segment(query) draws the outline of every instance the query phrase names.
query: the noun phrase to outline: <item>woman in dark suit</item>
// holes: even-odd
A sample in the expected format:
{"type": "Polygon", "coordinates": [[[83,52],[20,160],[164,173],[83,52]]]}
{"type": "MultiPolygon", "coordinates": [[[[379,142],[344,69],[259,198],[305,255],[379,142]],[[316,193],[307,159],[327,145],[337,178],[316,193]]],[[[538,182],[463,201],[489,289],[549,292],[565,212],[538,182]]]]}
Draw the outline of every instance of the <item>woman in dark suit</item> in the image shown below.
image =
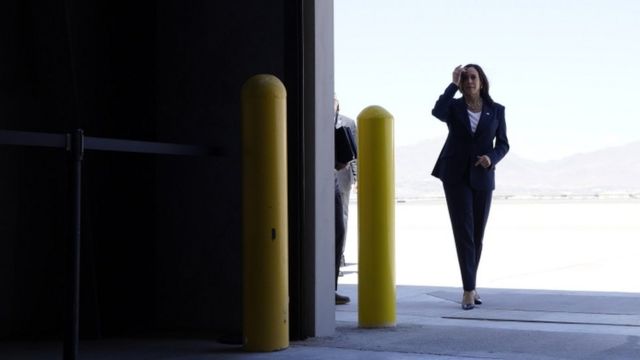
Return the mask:
{"type": "Polygon", "coordinates": [[[431,174],[442,180],[454,236],[463,285],[462,308],[466,311],[483,302],[476,291],[476,277],[482,250],[484,232],[490,209],[493,191],[495,187],[495,166],[509,150],[505,120],[505,107],[492,100],[489,94],[489,82],[481,66],[470,64],[463,67],[459,66],[454,69],[452,82],[438,99],[432,111],[434,116],[447,124],[449,132],[445,143],[431,174]],[[458,90],[463,94],[462,98],[453,98],[458,90]]]}

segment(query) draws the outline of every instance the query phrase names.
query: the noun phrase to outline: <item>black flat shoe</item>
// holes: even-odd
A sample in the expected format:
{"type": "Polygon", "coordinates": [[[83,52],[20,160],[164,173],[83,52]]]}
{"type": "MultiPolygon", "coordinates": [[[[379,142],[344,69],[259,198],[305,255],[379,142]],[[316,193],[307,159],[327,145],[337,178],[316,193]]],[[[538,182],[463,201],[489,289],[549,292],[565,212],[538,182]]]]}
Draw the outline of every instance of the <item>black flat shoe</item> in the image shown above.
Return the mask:
{"type": "Polygon", "coordinates": [[[483,301],[477,293],[476,293],[474,297],[474,304],[477,305],[482,305],[483,303],[483,301]]]}
{"type": "Polygon", "coordinates": [[[470,310],[474,308],[475,306],[474,299],[475,293],[472,291],[465,291],[463,294],[462,303],[461,301],[461,306],[463,310],[470,310]]]}
{"type": "Polygon", "coordinates": [[[350,302],[350,298],[347,296],[341,295],[337,293],[335,293],[335,304],[338,305],[342,305],[347,304],[350,302]]]}

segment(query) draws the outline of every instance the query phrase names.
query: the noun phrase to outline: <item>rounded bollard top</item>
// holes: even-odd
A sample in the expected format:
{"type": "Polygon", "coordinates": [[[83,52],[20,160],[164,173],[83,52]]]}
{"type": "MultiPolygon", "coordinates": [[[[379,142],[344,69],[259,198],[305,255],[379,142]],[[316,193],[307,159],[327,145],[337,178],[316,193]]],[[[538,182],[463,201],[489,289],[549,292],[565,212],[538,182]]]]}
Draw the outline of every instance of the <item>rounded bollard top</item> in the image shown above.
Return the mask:
{"type": "Polygon", "coordinates": [[[387,110],[380,106],[376,105],[371,105],[362,110],[357,117],[358,120],[381,119],[393,119],[393,117],[387,110]]]}
{"type": "Polygon", "coordinates": [[[279,78],[270,74],[258,74],[249,78],[244,84],[242,88],[242,92],[243,96],[255,97],[272,96],[276,98],[286,98],[286,88],[279,78]]]}

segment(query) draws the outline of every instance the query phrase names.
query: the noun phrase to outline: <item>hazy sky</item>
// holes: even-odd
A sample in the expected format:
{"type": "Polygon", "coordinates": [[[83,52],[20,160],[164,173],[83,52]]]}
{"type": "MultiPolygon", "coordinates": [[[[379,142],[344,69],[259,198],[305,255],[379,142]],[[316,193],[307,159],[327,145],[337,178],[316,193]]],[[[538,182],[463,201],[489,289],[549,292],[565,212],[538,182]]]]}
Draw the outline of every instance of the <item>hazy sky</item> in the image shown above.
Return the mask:
{"type": "Polygon", "coordinates": [[[481,64],[488,76],[493,99],[506,106],[507,127],[513,153],[534,160],[546,160],[640,140],[640,0],[540,0],[536,1],[474,0],[334,0],[335,16],[335,85],[343,114],[354,118],[368,105],[381,105],[395,117],[395,146],[406,145],[446,135],[446,126],[431,116],[430,112],[437,98],[451,81],[451,72],[455,66],[470,63],[481,64]]]}

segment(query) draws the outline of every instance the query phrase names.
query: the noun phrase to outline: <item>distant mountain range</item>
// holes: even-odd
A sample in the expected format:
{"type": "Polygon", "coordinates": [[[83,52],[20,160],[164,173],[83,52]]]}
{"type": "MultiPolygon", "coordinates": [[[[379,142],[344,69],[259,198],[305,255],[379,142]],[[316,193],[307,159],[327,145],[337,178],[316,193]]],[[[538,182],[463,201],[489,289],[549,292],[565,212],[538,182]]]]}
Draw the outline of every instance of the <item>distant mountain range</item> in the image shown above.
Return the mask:
{"type": "MultiPolygon", "coordinates": [[[[640,140],[629,144],[571,156],[558,160],[539,162],[523,158],[511,152],[497,165],[496,182],[496,195],[511,196],[526,195],[581,196],[640,194],[640,140]]],[[[396,167],[396,198],[405,199],[443,196],[441,182],[430,174],[443,143],[443,139],[433,139],[409,146],[395,147],[396,167]]]]}

